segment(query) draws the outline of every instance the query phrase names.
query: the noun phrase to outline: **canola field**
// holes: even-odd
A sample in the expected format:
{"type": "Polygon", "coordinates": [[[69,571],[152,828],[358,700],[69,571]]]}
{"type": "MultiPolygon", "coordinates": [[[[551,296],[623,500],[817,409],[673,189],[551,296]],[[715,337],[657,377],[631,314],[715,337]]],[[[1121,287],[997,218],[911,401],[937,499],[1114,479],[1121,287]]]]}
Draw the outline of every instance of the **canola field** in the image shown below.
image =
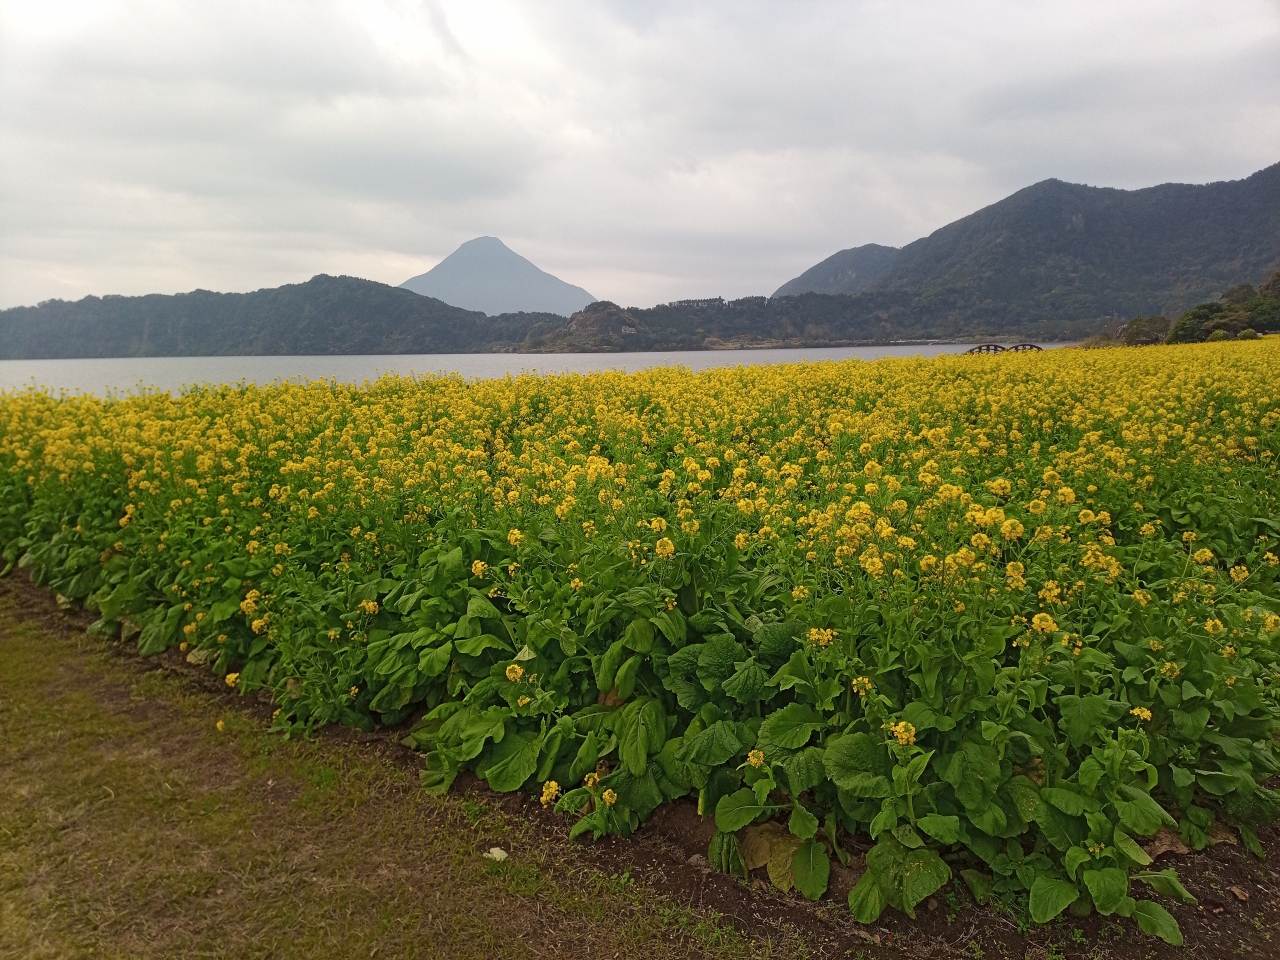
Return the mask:
{"type": "Polygon", "coordinates": [[[1141,844],[1164,827],[1202,848],[1215,817],[1237,824],[1246,847],[1280,804],[1264,783],[1275,772],[1280,693],[1280,473],[1280,340],[1253,343],[643,372],[465,381],[450,377],[202,389],[103,400],[25,392],[0,395],[0,567],[24,567],[68,601],[99,612],[95,631],[136,642],[145,655],[176,646],[241,692],[270,691],[278,730],[295,735],[326,723],[397,726],[425,758],[424,781],[442,791],[466,768],[500,791],[527,790],[574,821],[574,834],[631,833],[663,802],[691,795],[718,827],[708,855],[718,869],[741,875],[762,866],[781,889],[821,898],[834,860],[873,840],[849,907],[865,923],[889,906],[907,912],[949,882],[964,883],[977,899],[1020,897],[1036,923],[1066,911],[1130,916],[1145,932],[1179,943],[1178,926],[1160,901],[1187,895],[1172,870],[1156,870],[1141,844]]]}

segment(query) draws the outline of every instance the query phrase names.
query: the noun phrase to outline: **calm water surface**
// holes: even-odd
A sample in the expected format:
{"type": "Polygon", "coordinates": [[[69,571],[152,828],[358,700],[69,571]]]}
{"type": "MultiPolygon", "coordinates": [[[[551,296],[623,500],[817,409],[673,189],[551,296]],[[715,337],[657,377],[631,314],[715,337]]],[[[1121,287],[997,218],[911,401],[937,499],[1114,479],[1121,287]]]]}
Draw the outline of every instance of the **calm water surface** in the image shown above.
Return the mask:
{"type": "Polygon", "coordinates": [[[39,360],[0,361],[0,391],[34,386],[59,391],[100,394],[131,392],[143,387],[174,392],[198,384],[250,383],[263,385],[282,380],[333,380],[355,384],[389,373],[408,375],[455,373],[467,378],[493,378],[525,372],[554,373],[611,370],[633,371],[659,366],[683,366],[695,371],[712,367],[806,361],[934,355],[965,352],[971,344],[926,344],[838,348],[690,351],[595,354],[498,354],[327,356],[237,356],[39,360]]]}

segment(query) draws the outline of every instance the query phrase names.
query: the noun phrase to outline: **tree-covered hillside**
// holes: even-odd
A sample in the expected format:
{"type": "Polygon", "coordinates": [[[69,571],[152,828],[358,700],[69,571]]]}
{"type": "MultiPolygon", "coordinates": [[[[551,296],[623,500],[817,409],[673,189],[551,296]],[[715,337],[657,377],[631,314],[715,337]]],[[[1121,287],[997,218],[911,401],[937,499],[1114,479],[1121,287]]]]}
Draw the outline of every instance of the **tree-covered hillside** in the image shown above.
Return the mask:
{"type": "Polygon", "coordinates": [[[911,297],[912,312],[936,318],[943,303],[949,316],[964,322],[984,320],[995,326],[1012,319],[1070,321],[1157,314],[1174,316],[1232,286],[1265,275],[1280,264],[1280,163],[1244,179],[1203,185],[1167,184],[1134,191],[1098,188],[1050,180],[1035,184],[900,249],[886,262],[885,248],[862,247],[840,252],[779,289],[776,295],[812,292],[859,295],[868,299],[868,309],[875,296],[892,291],[911,297]]]}
{"type": "Polygon", "coordinates": [[[535,323],[563,323],[565,318],[546,314],[512,314],[491,318],[407,290],[356,278],[319,275],[304,283],[246,293],[221,294],[202,290],[170,296],[88,297],[76,302],[57,301],[0,311],[0,359],[41,358],[242,355],[305,355],[445,353],[514,349],[535,323]]]}

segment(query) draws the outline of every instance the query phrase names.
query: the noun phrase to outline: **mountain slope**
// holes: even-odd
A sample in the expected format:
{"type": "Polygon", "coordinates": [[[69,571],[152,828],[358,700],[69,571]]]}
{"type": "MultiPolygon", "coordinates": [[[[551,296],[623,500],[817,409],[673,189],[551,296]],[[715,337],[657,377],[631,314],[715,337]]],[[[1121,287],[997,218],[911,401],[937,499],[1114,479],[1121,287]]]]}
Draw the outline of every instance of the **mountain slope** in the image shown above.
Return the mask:
{"type": "Polygon", "coordinates": [[[175,295],[87,297],[75,302],[52,300],[34,307],[19,307],[0,311],[0,359],[245,355],[314,355],[471,352],[514,348],[534,326],[564,322],[562,317],[535,313],[490,318],[396,287],[356,278],[319,275],[304,283],[246,293],[224,294],[201,290],[175,295]]]}
{"type": "Polygon", "coordinates": [[[463,244],[431,270],[400,284],[403,288],[460,307],[493,315],[525,311],[553,313],[568,317],[596,299],[582,288],[567,283],[543,271],[526,259],[513,252],[496,237],[479,237],[463,244]]]}
{"type": "Polygon", "coordinates": [[[1019,316],[1071,320],[1158,313],[1175,314],[1235,284],[1265,277],[1280,261],[1280,163],[1244,179],[1203,185],[1168,184],[1134,191],[1090,187],[1053,180],[1043,181],[903,247],[880,276],[858,290],[847,288],[838,271],[824,266],[867,247],[841,252],[780,288],[777,294],[897,291],[914,294],[923,309],[940,296],[957,301],[963,313],[986,311],[989,320],[1019,316]]]}
{"type": "Polygon", "coordinates": [[[866,245],[841,251],[822,261],[775,291],[774,297],[799,295],[808,291],[829,294],[855,294],[869,288],[888,274],[897,258],[899,249],[875,244],[866,245]]]}

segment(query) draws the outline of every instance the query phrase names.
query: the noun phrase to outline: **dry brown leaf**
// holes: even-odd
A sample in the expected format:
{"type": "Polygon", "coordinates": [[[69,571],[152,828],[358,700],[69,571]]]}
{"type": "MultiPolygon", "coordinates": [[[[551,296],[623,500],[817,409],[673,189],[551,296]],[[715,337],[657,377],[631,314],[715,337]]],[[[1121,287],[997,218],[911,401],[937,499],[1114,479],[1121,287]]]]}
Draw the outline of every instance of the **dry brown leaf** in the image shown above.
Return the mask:
{"type": "Polygon", "coordinates": [[[1182,841],[1178,833],[1167,827],[1161,827],[1149,843],[1143,847],[1145,852],[1154,859],[1165,853],[1171,853],[1177,855],[1185,855],[1189,853],[1189,849],[1182,841]]]}
{"type": "Polygon", "coordinates": [[[1238,845],[1238,839],[1234,830],[1228,825],[1219,821],[1215,821],[1209,828],[1207,832],[1207,836],[1212,844],[1224,843],[1230,845],[1238,845]]]}
{"type": "Polygon", "coordinates": [[[622,705],[623,701],[617,691],[616,686],[607,692],[602,692],[598,694],[598,704],[610,707],[617,707],[622,705]]]}
{"type": "Polygon", "coordinates": [[[1249,893],[1238,886],[1231,886],[1227,889],[1236,896],[1236,898],[1242,902],[1248,902],[1249,898],[1249,893]]]}
{"type": "Polygon", "coordinates": [[[794,852],[804,842],[788,833],[779,836],[772,845],[772,851],[768,864],[768,871],[770,879],[776,887],[784,892],[790,891],[794,885],[794,880],[791,863],[794,852]]]}
{"type": "Polygon", "coordinates": [[[773,844],[783,833],[781,825],[771,822],[761,824],[743,829],[738,835],[740,848],[746,867],[749,871],[768,864],[771,856],[773,844]]]}

